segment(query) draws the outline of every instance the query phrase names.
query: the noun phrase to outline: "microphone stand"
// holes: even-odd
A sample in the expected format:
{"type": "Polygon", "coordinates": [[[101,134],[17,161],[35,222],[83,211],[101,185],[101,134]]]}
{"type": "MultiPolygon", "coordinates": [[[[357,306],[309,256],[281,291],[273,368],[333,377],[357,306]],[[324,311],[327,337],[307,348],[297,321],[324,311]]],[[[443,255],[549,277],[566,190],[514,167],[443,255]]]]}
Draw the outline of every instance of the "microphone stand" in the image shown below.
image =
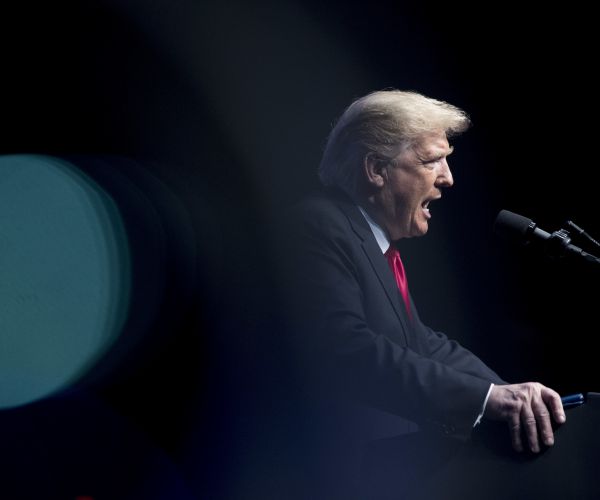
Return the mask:
{"type": "MultiPolygon", "coordinates": [[[[580,248],[571,244],[571,238],[568,231],[562,228],[561,229],[552,233],[547,241],[547,252],[552,257],[558,257],[564,255],[576,255],[582,257],[585,261],[596,264],[600,264],[600,258],[587,252],[580,248]]],[[[587,239],[600,248],[600,244],[582,229],[571,221],[567,221],[567,225],[575,229],[578,235],[582,235],[587,239]]]]}

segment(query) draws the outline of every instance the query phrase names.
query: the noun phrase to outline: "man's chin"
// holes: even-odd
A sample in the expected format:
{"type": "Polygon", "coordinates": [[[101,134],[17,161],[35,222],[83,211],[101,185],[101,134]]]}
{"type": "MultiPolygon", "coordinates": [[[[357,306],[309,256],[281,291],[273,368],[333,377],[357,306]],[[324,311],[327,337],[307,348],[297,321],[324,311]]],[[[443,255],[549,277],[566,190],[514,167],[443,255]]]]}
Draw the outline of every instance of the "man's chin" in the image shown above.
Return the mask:
{"type": "Polygon", "coordinates": [[[411,233],[411,237],[417,237],[424,236],[428,231],[428,223],[423,223],[425,224],[421,224],[415,228],[413,230],[411,233]]]}
{"type": "Polygon", "coordinates": [[[389,234],[391,237],[392,241],[396,241],[400,239],[406,238],[410,238],[422,236],[426,234],[428,230],[428,222],[417,224],[413,224],[403,228],[395,228],[395,230],[389,230],[389,234]]]}

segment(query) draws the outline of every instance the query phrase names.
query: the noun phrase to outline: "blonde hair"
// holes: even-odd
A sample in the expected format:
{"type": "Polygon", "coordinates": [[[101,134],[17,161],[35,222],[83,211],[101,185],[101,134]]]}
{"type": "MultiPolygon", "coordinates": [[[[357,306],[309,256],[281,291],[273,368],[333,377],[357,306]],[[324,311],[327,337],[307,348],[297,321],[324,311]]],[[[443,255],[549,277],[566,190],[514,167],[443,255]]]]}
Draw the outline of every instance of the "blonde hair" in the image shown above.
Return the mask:
{"type": "Polygon", "coordinates": [[[384,90],[371,93],[354,101],[344,112],[337,122],[329,136],[319,168],[319,178],[324,185],[340,187],[351,194],[357,193],[363,162],[367,154],[375,154],[378,158],[390,161],[405,148],[410,147],[415,139],[425,134],[442,130],[450,137],[464,132],[470,126],[470,120],[464,111],[445,102],[433,99],[412,91],[384,90]]]}

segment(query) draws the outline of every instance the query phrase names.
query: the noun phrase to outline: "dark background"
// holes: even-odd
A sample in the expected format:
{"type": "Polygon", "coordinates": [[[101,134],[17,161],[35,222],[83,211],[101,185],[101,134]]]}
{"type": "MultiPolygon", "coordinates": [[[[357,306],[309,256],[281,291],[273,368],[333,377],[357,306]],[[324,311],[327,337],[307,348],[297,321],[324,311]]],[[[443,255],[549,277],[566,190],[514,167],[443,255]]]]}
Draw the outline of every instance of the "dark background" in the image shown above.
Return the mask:
{"type": "Polygon", "coordinates": [[[169,338],[146,352],[134,369],[119,371],[97,390],[104,404],[124,417],[181,466],[192,490],[201,497],[209,491],[215,498],[250,498],[261,473],[259,456],[269,456],[266,426],[271,378],[277,372],[279,327],[277,281],[269,224],[282,209],[317,185],[316,170],[325,139],[334,121],[352,99],[382,88],[412,89],[459,106],[470,114],[474,127],[456,142],[451,164],[456,184],[434,208],[428,236],[407,242],[404,252],[411,288],[425,321],[475,350],[508,381],[538,380],[563,393],[599,390],[600,380],[594,367],[598,271],[582,264],[544,259],[536,252],[500,245],[491,232],[496,213],[503,208],[528,216],[549,232],[570,219],[600,238],[595,196],[600,175],[597,157],[596,124],[597,110],[593,20],[583,12],[561,6],[527,7],[520,3],[473,7],[422,2],[320,2],[307,0],[268,2],[107,0],[41,2],[37,0],[3,8],[0,36],[1,91],[0,154],[37,153],[56,155],[115,155],[133,159],[168,185],[190,215],[198,247],[194,305],[169,338]]]}

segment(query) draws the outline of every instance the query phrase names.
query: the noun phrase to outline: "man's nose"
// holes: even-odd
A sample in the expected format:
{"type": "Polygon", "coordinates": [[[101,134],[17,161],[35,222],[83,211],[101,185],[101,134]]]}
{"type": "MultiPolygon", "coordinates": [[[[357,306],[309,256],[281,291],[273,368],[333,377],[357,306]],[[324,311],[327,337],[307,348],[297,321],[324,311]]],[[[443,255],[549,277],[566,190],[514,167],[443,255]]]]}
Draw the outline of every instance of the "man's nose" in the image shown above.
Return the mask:
{"type": "Polygon", "coordinates": [[[436,180],[436,187],[451,187],[454,182],[452,173],[448,164],[446,160],[444,159],[441,166],[438,176],[436,180]]]}

